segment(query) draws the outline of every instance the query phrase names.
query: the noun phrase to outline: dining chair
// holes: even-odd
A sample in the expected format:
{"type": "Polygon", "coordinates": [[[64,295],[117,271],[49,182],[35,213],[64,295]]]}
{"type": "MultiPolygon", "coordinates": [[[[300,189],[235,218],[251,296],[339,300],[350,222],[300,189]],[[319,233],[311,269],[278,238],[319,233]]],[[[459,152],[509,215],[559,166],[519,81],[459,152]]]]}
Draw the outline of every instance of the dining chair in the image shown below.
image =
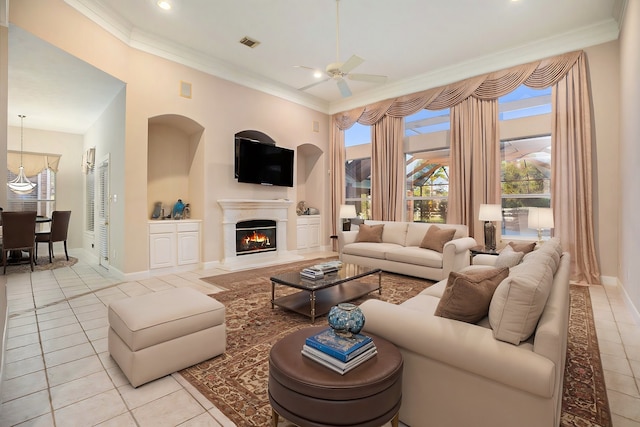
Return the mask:
{"type": "Polygon", "coordinates": [[[50,231],[44,232],[37,232],[35,235],[35,255],[37,260],[37,251],[39,243],[48,243],[49,255],[49,261],[51,264],[53,257],[53,242],[63,242],[66,259],[69,260],[67,249],[67,240],[68,228],[71,212],[72,211],[53,211],[52,214],[50,231]]]}
{"type": "Polygon", "coordinates": [[[22,251],[27,251],[29,254],[30,267],[32,272],[34,269],[34,258],[36,211],[27,211],[25,212],[2,212],[2,227],[3,225],[2,246],[3,274],[6,274],[6,269],[9,251],[16,251],[21,255],[22,251]]]}

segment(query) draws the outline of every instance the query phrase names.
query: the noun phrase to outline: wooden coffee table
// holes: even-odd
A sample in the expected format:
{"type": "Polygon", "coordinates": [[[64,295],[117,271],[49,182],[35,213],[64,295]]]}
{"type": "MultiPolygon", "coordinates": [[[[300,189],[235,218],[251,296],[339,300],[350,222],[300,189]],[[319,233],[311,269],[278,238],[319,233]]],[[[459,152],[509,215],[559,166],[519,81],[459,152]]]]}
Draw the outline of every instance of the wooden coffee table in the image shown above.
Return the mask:
{"type": "Polygon", "coordinates": [[[376,290],[381,294],[382,290],[381,281],[382,270],[378,268],[373,268],[349,264],[343,264],[341,269],[336,272],[325,275],[322,279],[311,280],[301,277],[298,271],[285,273],[270,278],[272,286],[271,299],[271,307],[279,306],[311,318],[313,324],[316,317],[326,313],[336,304],[353,300],[376,290]],[[282,285],[287,287],[299,289],[301,292],[275,298],[275,285],[282,285]],[[358,282],[358,279],[378,273],[377,283],[358,282]]]}
{"type": "Polygon", "coordinates": [[[274,344],[270,351],[268,393],[272,411],[272,426],[277,427],[280,415],[300,427],[319,426],[378,427],[390,421],[393,427],[398,427],[399,410],[401,405],[402,391],[403,358],[399,350],[390,342],[369,333],[378,351],[377,355],[343,375],[337,373],[302,355],[301,350],[306,338],[322,330],[323,326],[302,329],[292,333],[274,344]]]}

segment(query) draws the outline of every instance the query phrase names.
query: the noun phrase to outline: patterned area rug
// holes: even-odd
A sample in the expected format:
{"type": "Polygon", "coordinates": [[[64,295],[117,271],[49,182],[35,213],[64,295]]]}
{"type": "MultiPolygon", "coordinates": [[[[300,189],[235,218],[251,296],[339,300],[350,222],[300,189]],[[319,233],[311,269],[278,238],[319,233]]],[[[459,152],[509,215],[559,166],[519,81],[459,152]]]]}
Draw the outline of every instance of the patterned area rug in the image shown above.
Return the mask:
{"type": "MultiPolygon", "coordinates": [[[[267,393],[269,350],[276,341],[296,330],[309,326],[310,319],[279,308],[271,309],[270,301],[271,293],[270,276],[309,265],[315,261],[297,263],[211,277],[203,280],[227,290],[211,296],[226,305],[227,337],[227,351],[222,355],[181,371],[182,375],[238,426],[266,426],[270,424],[271,414],[267,393]]],[[[600,360],[588,289],[572,285],[569,339],[563,405],[562,426],[594,427],[611,425],[608,404],[600,360]]],[[[400,303],[413,296],[432,284],[428,281],[384,272],[382,296],[372,293],[356,301],[357,305],[368,298],[377,298],[394,303],[400,303]]],[[[276,288],[277,296],[283,295],[287,288],[281,286],[276,288]]],[[[315,320],[317,324],[326,323],[326,315],[315,320]]],[[[362,280],[377,280],[376,276],[362,280]]]]}
{"type": "Polygon", "coordinates": [[[606,390],[589,291],[587,286],[571,285],[570,290],[571,298],[567,356],[564,380],[563,401],[561,421],[561,427],[605,427],[612,426],[610,411],[606,390]]]}

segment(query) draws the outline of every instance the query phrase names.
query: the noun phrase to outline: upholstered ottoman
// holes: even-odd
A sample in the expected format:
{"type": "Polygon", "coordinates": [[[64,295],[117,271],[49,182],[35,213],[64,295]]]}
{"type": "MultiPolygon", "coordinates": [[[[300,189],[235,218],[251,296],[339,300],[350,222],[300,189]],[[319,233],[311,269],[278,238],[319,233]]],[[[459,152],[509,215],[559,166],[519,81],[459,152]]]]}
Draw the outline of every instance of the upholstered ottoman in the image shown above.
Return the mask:
{"type": "Polygon", "coordinates": [[[108,344],[108,351],[134,387],[224,353],[226,344],[225,307],[218,301],[191,288],[177,288],[115,301],[109,305],[108,314],[109,325],[108,344]]]}

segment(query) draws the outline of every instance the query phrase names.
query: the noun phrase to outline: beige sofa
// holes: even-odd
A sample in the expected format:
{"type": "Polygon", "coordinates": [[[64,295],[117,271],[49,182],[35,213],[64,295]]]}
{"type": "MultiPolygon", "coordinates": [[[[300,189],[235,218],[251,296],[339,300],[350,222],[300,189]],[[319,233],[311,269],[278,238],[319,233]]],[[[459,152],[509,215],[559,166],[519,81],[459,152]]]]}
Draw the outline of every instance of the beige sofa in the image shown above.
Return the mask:
{"type": "Polygon", "coordinates": [[[340,257],[343,262],[378,268],[387,271],[424,278],[437,281],[449,276],[450,271],[457,271],[470,264],[469,249],[477,245],[476,241],[468,236],[468,229],[466,225],[436,224],[440,229],[456,229],[453,240],[446,243],[441,254],[434,250],[421,248],[420,245],[427,231],[433,224],[425,223],[378,221],[366,221],[367,225],[384,224],[382,236],[382,243],[356,242],[358,231],[348,231],[338,232],[340,257]]]}
{"type": "MultiPolygon", "coordinates": [[[[560,421],[563,377],[566,356],[569,307],[569,254],[562,252],[556,241],[544,245],[524,258],[520,264],[510,269],[509,276],[498,285],[490,302],[489,315],[476,324],[467,323],[433,315],[447,284],[447,279],[442,281],[403,303],[396,305],[377,300],[369,300],[360,305],[366,319],[364,331],[383,337],[397,345],[404,357],[403,400],[399,420],[412,427],[431,426],[445,427],[450,426],[499,427],[503,426],[536,427],[558,426],[560,421]],[[504,341],[503,327],[510,327],[508,316],[531,311],[531,306],[524,301],[528,299],[536,300],[542,311],[539,317],[534,319],[532,336],[517,344],[504,341]],[[505,297],[514,299],[515,303],[501,312],[497,311],[505,297]],[[540,288],[531,288],[530,277],[540,277],[540,288]],[[516,298],[523,289],[530,294],[525,298],[516,298]],[[546,298],[545,286],[549,293],[546,298]]],[[[471,266],[464,270],[489,268],[485,266],[471,266]]]]}

